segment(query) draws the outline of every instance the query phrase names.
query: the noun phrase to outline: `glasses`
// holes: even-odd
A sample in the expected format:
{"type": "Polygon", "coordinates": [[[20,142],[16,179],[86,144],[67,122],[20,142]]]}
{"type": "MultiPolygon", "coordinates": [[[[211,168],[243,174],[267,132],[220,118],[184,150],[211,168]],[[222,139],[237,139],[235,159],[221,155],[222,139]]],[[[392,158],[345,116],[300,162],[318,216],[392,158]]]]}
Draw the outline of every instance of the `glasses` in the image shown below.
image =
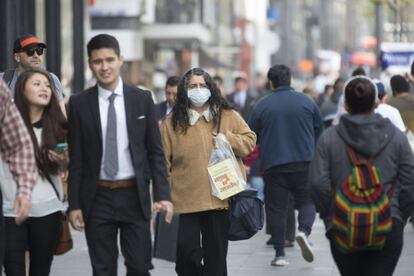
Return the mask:
{"type": "Polygon", "coordinates": [[[43,54],[44,50],[44,48],[40,47],[38,48],[34,48],[28,49],[25,51],[28,56],[33,56],[35,52],[36,52],[38,56],[41,56],[43,54]]]}

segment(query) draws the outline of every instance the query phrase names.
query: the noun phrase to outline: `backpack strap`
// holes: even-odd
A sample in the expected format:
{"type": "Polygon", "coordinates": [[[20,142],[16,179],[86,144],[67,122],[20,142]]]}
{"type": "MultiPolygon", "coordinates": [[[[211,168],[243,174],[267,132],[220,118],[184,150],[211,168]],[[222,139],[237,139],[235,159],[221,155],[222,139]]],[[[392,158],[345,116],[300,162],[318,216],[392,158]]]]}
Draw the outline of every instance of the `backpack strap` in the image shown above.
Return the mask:
{"type": "Polygon", "coordinates": [[[5,71],[2,78],[5,83],[6,83],[9,88],[10,88],[11,82],[12,82],[15,71],[14,69],[9,69],[5,71]]]}
{"type": "Polygon", "coordinates": [[[346,149],[351,161],[351,162],[354,166],[359,165],[363,165],[363,164],[367,165],[372,163],[373,159],[373,157],[369,158],[368,160],[366,159],[359,159],[355,151],[352,147],[347,144],[346,145],[346,149]]]}

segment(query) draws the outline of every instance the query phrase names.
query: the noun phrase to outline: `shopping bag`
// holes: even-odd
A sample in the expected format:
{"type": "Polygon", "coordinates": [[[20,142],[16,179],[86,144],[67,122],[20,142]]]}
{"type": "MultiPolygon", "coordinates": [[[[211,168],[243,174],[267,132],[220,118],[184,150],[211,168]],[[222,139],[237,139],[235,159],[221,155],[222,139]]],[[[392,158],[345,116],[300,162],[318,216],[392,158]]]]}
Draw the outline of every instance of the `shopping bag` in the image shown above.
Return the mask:
{"type": "Polygon", "coordinates": [[[216,145],[211,154],[208,166],[208,173],[212,191],[212,195],[222,200],[230,197],[245,190],[247,185],[230,144],[222,133],[216,135],[216,145]]]}

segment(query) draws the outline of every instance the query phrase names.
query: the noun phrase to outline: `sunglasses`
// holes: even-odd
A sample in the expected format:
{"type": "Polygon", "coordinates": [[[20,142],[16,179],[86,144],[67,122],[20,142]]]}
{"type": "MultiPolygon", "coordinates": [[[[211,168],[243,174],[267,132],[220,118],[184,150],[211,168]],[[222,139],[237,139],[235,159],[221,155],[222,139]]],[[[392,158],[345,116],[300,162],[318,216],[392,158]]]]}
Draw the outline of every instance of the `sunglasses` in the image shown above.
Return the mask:
{"type": "Polygon", "coordinates": [[[38,48],[34,48],[28,49],[25,51],[28,56],[33,56],[35,52],[36,52],[38,56],[41,56],[43,54],[44,50],[44,48],[40,47],[38,48]]]}

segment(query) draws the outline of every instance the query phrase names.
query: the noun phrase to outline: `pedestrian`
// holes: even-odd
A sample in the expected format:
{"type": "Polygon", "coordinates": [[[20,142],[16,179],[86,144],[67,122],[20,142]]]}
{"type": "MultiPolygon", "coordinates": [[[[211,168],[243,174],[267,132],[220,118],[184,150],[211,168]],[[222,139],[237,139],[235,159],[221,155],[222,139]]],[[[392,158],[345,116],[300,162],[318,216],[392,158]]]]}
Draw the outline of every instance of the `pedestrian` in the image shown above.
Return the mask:
{"type": "MultiPolygon", "coordinates": [[[[345,106],[348,113],[342,116],[337,126],[327,129],[318,140],[315,155],[310,167],[309,175],[312,195],[318,211],[325,224],[327,237],[330,242],[331,252],[335,262],[342,276],[388,276],[392,275],[401,253],[403,244],[403,229],[408,216],[414,212],[414,158],[408,142],[403,132],[399,131],[390,121],[375,113],[376,90],[375,85],[370,79],[364,76],[357,76],[350,79],[345,86],[345,106]],[[362,160],[368,160],[376,167],[382,183],[385,195],[390,198],[392,222],[392,229],[386,236],[385,246],[380,250],[363,250],[345,253],[338,245],[334,239],[333,216],[334,196],[343,189],[342,182],[349,181],[353,164],[355,159],[362,160]]],[[[355,218],[354,224],[358,223],[365,218],[361,216],[359,219],[355,218]]],[[[359,179],[366,176],[360,175],[359,179]]],[[[347,214],[352,215],[352,210],[347,214]]],[[[360,208],[364,207],[361,202],[360,208]]]]}
{"type": "Polygon", "coordinates": [[[409,84],[407,80],[403,76],[399,75],[394,75],[390,80],[391,90],[392,88],[393,96],[386,102],[391,106],[395,107],[400,113],[406,127],[412,132],[414,132],[414,95],[409,92],[409,84]]]}
{"type": "Polygon", "coordinates": [[[156,105],[157,115],[158,116],[157,121],[161,122],[161,120],[165,119],[166,116],[171,112],[174,105],[177,93],[177,88],[179,81],[180,80],[178,76],[172,76],[167,79],[165,87],[165,96],[166,100],[156,105]]]}
{"type": "Polygon", "coordinates": [[[272,237],[274,241],[275,257],[270,264],[274,266],[285,266],[289,264],[285,255],[286,214],[288,209],[289,191],[293,196],[295,205],[298,210],[298,232],[296,240],[301,248],[304,259],[309,262],[313,261],[313,251],[307,238],[311,233],[313,223],[315,219],[315,208],[310,196],[307,176],[309,164],[312,159],[316,141],[322,130],[322,119],[318,108],[314,101],[301,93],[296,93],[291,86],[291,71],[286,65],[275,65],[269,69],[267,76],[273,89],[272,94],[257,103],[249,120],[249,126],[257,134],[259,147],[259,156],[264,170],[265,192],[265,205],[272,237]]]}
{"type": "Polygon", "coordinates": [[[378,95],[378,106],[377,104],[374,112],[379,114],[385,118],[388,118],[397,128],[403,132],[406,132],[406,128],[400,113],[396,108],[386,103],[389,97],[386,93],[385,88],[382,82],[378,81],[374,82],[375,83],[377,87],[378,95]]]}
{"type": "MultiPolygon", "coordinates": [[[[7,181],[7,179],[1,175],[0,177],[0,181],[2,193],[0,195],[0,203],[3,203],[3,189],[8,187],[8,185],[16,185],[17,191],[12,195],[13,201],[13,214],[15,218],[15,223],[20,224],[26,219],[29,213],[31,204],[31,193],[36,181],[38,175],[35,160],[32,140],[18,110],[9,94],[8,88],[4,82],[0,79],[0,150],[1,174],[3,173],[6,165],[14,180],[14,183],[7,181]]],[[[3,208],[0,208],[0,268],[3,264],[5,245],[5,233],[3,217],[3,208]]]]}
{"type": "Polygon", "coordinates": [[[80,231],[84,229],[88,246],[89,254],[94,275],[105,276],[117,275],[118,252],[117,237],[120,232],[120,243],[128,275],[147,276],[153,267],[151,260],[151,241],[150,224],[151,214],[150,179],[152,176],[154,211],[166,210],[168,220],[172,215],[172,207],[165,163],[154,105],[150,92],[125,84],[120,76],[123,60],[117,38],[107,34],[100,34],[92,38],[87,45],[87,50],[90,68],[97,80],[97,85],[71,97],[69,103],[69,133],[68,137],[70,161],[68,177],[70,221],[74,229],[80,231]]]}
{"type": "Polygon", "coordinates": [[[180,223],[178,233],[176,264],[175,270],[179,276],[209,275],[222,276],[227,276],[227,265],[226,261],[228,245],[228,239],[227,235],[229,226],[228,200],[221,200],[213,196],[207,169],[210,157],[215,145],[217,126],[220,120],[220,133],[224,134],[232,147],[240,168],[245,176],[242,158],[251,152],[255,146],[256,136],[249,128],[241,116],[229,106],[209,74],[201,68],[193,68],[183,76],[178,87],[177,100],[172,112],[161,125],[161,129],[164,152],[167,163],[171,188],[172,200],[174,204],[175,211],[180,214],[180,223]]]}
{"type": "Polygon", "coordinates": [[[61,212],[66,209],[61,200],[63,196],[63,190],[60,175],[67,168],[68,158],[66,150],[60,153],[54,151],[56,145],[66,141],[66,120],[60,108],[54,92],[54,87],[51,83],[52,79],[47,71],[40,69],[28,69],[20,74],[15,87],[15,102],[31,138],[34,148],[34,154],[39,175],[36,180],[36,184],[33,190],[31,198],[32,202],[28,220],[21,225],[16,223],[13,210],[13,196],[16,190],[16,186],[7,167],[3,167],[2,176],[14,184],[2,187],[3,199],[3,210],[5,218],[5,230],[7,236],[5,254],[4,267],[6,275],[25,275],[26,268],[25,261],[25,251],[29,250],[30,258],[29,275],[49,275],[55,249],[57,245],[61,224],[61,212]]]}
{"type": "MultiPolygon", "coordinates": [[[[14,97],[16,83],[19,75],[26,70],[33,68],[42,68],[43,64],[43,60],[45,49],[47,48],[46,44],[37,37],[31,34],[23,34],[16,39],[14,43],[13,50],[14,59],[18,67],[11,69],[9,69],[2,73],[0,73],[0,77],[8,86],[12,97],[14,97]]],[[[66,117],[65,107],[63,99],[63,89],[60,81],[56,75],[50,72],[53,81],[52,83],[55,87],[54,91],[60,106],[66,117]]]]}
{"type": "Polygon", "coordinates": [[[239,112],[246,121],[250,113],[255,102],[255,98],[249,94],[248,85],[247,79],[243,76],[239,76],[234,79],[234,91],[230,94],[227,97],[228,102],[233,106],[235,110],[239,112]]]}

